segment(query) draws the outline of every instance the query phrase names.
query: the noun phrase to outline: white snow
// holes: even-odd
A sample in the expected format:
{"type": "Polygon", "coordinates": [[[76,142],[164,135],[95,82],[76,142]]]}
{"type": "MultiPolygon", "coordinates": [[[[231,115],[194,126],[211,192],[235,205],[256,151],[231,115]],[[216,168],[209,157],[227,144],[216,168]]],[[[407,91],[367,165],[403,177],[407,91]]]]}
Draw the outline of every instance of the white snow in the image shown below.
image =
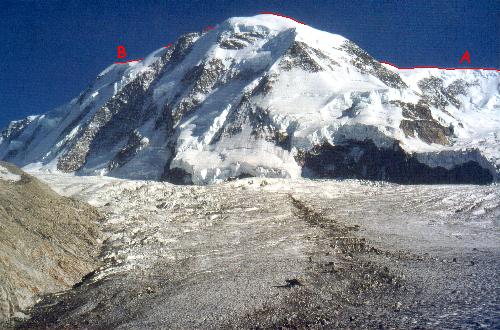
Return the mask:
{"type": "Polygon", "coordinates": [[[1,165],[0,166],[0,179],[6,181],[11,181],[16,182],[21,180],[21,176],[17,174],[15,174],[11,172],[5,167],[1,165]]]}

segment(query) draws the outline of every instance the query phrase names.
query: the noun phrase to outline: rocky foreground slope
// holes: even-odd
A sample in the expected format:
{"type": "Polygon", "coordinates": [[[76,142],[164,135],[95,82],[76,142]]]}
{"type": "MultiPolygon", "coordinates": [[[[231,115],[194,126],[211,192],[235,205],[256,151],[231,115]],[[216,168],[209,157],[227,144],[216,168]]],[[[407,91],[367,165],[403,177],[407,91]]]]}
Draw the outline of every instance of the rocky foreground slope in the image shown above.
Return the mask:
{"type": "Polygon", "coordinates": [[[30,164],[52,170],[138,179],[168,180],[172,182],[203,184],[226,180],[234,177],[257,176],[296,178],[300,176],[349,177],[406,182],[462,182],[487,183],[497,180],[500,172],[500,72],[481,70],[453,71],[435,69],[399,70],[379,62],[352,42],[338,35],[323,32],[282,17],[260,15],[253,17],[228,19],[209,32],[185,34],[169,48],[159,48],[140,62],[110,65],[89,87],[69,103],[48,113],[13,122],[2,132],[0,139],[0,158],[22,166],[30,164]]]}
{"type": "Polygon", "coordinates": [[[24,310],[35,303],[41,295],[69,289],[85,275],[97,267],[97,257],[101,237],[97,222],[100,216],[96,209],[82,202],[56,194],[44,183],[9,164],[0,161],[0,329],[7,325],[12,318],[22,319],[26,317],[24,310]]]}

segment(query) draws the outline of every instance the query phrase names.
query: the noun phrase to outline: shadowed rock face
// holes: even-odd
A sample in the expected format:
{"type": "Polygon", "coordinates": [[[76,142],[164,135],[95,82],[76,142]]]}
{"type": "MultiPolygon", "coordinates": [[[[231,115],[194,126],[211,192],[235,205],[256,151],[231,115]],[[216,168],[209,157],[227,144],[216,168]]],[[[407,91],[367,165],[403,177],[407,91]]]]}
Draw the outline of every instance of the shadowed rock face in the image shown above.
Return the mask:
{"type": "Polygon", "coordinates": [[[182,80],[182,83],[185,84],[188,89],[185,93],[185,95],[173,111],[173,116],[175,123],[178,123],[184,116],[193,112],[201,103],[200,95],[206,95],[212,91],[218,84],[222,84],[223,82],[224,75],[227,74],[227,70],[221,60],[217,59],[213,59],[203,63],[189,70],[182,80]]]}
{"type": "Polygon", "coordinates": [[[19,175],[21,179],[17,182],[0,180],[0,328],[6,327],[11,317],[23,318],[25,313],[21,312],[35,303],[38,295],[62,291],[80,281],[83,276],[97,267],[96,257],[99,251],[100,233],[96,223],[100,216],[96,209],[76,200],[60,196],[33,177],[7,163],[0,162],[1,166],[8,169],[11,173],[19,175]]]}
{"type": "MultiPolygon", "coordinates": [[[[9,141],[16,140],[33,120],[28,117],[22,120],[11,122],[5,130],[1,131],[0,138],[3,140],[9,141]]],[[[24,147],[20,150],[16,149],[8,151],[4,158],[7,159],[11,157],[15,157],[19,152],[24,150],[26,146],[22,146],[24,147]]]]}
{"type": "Polygon", "coordinates": [[[190,174],[183,170],[178,168],[174,168],[170,169],[171,168],[166,167],[163,175],[163,179],[168,181],[174,184],[183,185],[187,185],[192,184],[192,179],[190,174]]]}
{"type": "Polygon", "coordinates": [[[184,35],[180,37],[176,44],[171,58],[174,63],[177,63],[181,61],[191,50],[193,46],[195,41],[200,37],[200,33],[192,32],[194,33],[189,33],[184,35]]]}
{"type": "Polygon", "coordinates": [[[470,161],[449,169],[441,167],[431,167],[421,163],[413,156],[407,154],[396,144],[390,149],[379,149],[370,141],[359,142],[351,141],[350,144],[335,146],[324,144],[303,155],[303,175],[311,177],[332,178],[351,178],[377,180],[408,184],[444,184],[457,183],[464,184],[468,183],[487,184],[493,181],[491,173],[475,162],[470,161]]]}
{"type": "Polygon", "coordinates": [[[17,138],[31,121],[33,121],[29,118],[25,118],[25,119],[17,121],[12,122],[6,129],[1,132],[1,137],[5,139],[9,139],[13,140],[17,138]]]}
{"type": "Polygon", "coordinates": [[[145,146],[147,145],[147,141],[142,137],[138,131],[134,130],[134,131],[130,133],[127,143],[113,159],[108,165],[108,169],[111,170],[122,166],[129,160],[138,152],[145,146]]]}

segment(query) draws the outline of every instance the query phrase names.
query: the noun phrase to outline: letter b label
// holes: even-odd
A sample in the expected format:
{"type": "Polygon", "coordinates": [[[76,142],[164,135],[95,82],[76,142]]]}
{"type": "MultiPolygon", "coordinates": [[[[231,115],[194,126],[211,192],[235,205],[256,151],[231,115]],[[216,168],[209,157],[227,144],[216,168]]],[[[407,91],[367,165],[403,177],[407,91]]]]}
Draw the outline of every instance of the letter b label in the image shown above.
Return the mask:
{"type": "Polygon", "coordinates": [[[121,59],[125,58],[126,56],[126,50],[124,46],[118,46],[117,49],[117,57],[121,59]]]}

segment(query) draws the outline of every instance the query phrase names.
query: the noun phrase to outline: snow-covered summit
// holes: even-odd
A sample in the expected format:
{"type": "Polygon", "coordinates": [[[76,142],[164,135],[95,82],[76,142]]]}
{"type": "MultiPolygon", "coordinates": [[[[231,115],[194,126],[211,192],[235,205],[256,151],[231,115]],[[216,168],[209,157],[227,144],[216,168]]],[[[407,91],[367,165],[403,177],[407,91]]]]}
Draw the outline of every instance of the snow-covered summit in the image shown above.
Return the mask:
{"type": "Polygon", "coordinates": [[[433,69],[399,70],[380,63],[352,42],[338,35],[327,33],[283,17],[259,15],[254,17],[230,18],[211,31],[184,35],[171,47],[156,50],[142,61],[112,65],[102,72],[86,91],[69,103],[44,115],[30,117],[10,124],[0,137],[0,158],[19,164],[81,174],[98,174],[137,179],[164,179],[176,182],[205,184],[243,176],[296,177],[301,175],[354,177],[391,180],[399,182],[489,182],[497,180],[500,170],[500,120],[499,71],[449,71],[433,69]]]}

